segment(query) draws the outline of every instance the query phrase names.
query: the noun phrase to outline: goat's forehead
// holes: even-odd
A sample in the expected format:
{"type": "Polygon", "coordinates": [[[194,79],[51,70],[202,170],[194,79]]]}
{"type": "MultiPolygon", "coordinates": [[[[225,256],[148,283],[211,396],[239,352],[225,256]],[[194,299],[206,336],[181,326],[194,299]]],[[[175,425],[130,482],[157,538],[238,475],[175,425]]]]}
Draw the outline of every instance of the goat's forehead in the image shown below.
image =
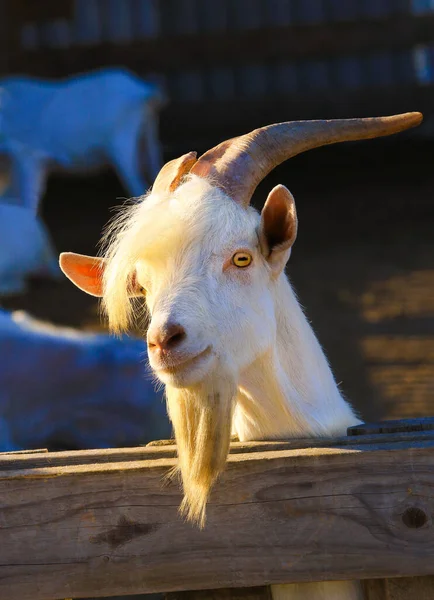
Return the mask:
{"type": "Polygon", "coordinates": [[[235,238],[255,229],[258,218],[256,211],[245,208],[236,203],[220,189],[201,179],[193,177],[178,189],[171,197],[170,204],[175,214],[179,215],[186,227],[199,236],[208,233],[218,236],[222,231],[235,238]]]}
{"type": "MultiPolygon", "coordinates": [[[[257,242],[257,227],[259,220],[259,214],[253,209],[246,209],[238,205],[220,190],[195,178],[183,185],[173,194],[164,198],[150,198],[150,209],[159,216],[154,222],[153,239],[156,232],[154,227],[161,226],[161,239],[165,241],[159,245],[158,258],[180,256],[223,253],[236,246],[255,246],[257,242]]],[[[155,254],[151,252],[143,254],[143,260],[152,259],[155,254]]]]}

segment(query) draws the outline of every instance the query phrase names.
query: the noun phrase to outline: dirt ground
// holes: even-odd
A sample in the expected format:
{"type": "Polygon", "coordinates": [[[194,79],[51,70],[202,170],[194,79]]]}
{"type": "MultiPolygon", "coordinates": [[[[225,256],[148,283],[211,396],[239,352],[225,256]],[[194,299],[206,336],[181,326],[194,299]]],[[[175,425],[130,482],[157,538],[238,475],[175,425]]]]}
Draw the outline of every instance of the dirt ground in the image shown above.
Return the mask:
{"type": "MultiPolygon", "coordinates": [[[[336,377],[346,395],[365,419],[409,417],[434,414],[434,201],[434,145],[426,143],[413,144],[395,141],[375,141],[316,150],[291,160],[271,174],[256,193],[255,201],[259,207],[273,184],[285,183],[295,195],[300,219],[299,235],[288,269],[289,276],[329,358],[336,377]]],[[[125,193],[114,173],[109,171],[92,177],[53,176],[49,181],[42,213],[59,251],[69,250],[93,254],[103,226],[110,217],[112,208],[121,203],[125,193]]],[[[23,309],[40,318],[89,330],[105,329],[98,314],[97,301],[76,290],[68,281],[56,282],[32,280],[26,295],[1,300],[1,305],[9,309],[23,309]]]]}

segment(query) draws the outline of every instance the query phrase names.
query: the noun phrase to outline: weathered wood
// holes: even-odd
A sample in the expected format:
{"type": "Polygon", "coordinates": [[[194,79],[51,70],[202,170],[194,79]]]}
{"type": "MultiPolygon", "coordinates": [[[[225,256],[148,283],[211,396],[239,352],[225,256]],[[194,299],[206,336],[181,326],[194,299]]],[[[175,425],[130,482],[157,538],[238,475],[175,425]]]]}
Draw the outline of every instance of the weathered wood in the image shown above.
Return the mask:
{"type": "Polygon", "coordinates": [[[387,594],[387,579],[371,579],[369,580],[362,581],[362,587],[364,596],[362,600],[389,600],[387,594]]]}
{"type": "Polygon", "coordinates": [[[426,576],[424,577],[401,578],[378,580],[369,580],[364,583],[365,600],[431,600],[434,596],[434,576],[426,576]]]}
{"type": "MultiPolygon", "coordinates": [[[[405,442],[397,440],[374,444],[356,443],[344,446],[260,451],[230,455],[227,469],[210,497],[207,527],[202,531],[182,521],[177,510],[182,496],[176,480],[164,483],[165,474],[177,463],[172,457],[154,458],[157,451],[168,452],[166,448],[144,449],[141,459],[119,462],[119,453],[113,462],[87,465],[83,451],[83,463],[27,468],[0,471],[0,597],[10,600],[47,600],[59,598],[267,585],[286,582],[406,576],[433,573],[434,536],[431,516],[434,512],[434,442],[421,435],[420,441],[405,442]]],[[[51,453],[27,457],[29,461],[49,458],[51,453]]],[[[1,457],[2,468],[8,460],[1,457]]]]}
{"type": "Polygon", "coordinates": [[[211,589],[180,592],[172,592],[165,595],[166,600],[272,600],[270,589],[267,585],[258,587],[211,589]]]}
{"type": "MultiPolygon", "coordinates": [[[[51,452],[43,451],[19,451],[0,454],[0,471],[72,465],[94,464],[151,460],[176,457],[176,446],[165,444],[160,445],[157,440],[151,444],[140,447],[51,452]]],[[[349,445],[374,445],[402,443],[406,446],[411,442],[434,441],[434,430],[425,432],[407,432],[396,434],[380,434],[355,436],[345,436],[338,438],[318,438],[294,439],[286,441],[240,442],[231,443],[230,454],[239,454],[309,448],[316,448],[343,447],[349,445]]]]}
{"type": "MultiPolygon", "coordinates": [[[[421,577],[386,579],[376,579],[366,580],[362,582],[364,594],[364,600],[432,600],[434,593],[434,576],[421,577]]],[[[202,590],[183,592],[173,592],[165,595],[166,600],[270,600],[272,598],[269,587],[264,586],[255,588],[229,588],[217,590],[202,590]]]]}
{"type": "Polygon", "coordinates": [[[13,455],[23,455],[27,456],[28,455],[44,453],[48,453],[48,449],[45,448],[43,449],[20,450],[19,450],[3,452],[0,452],[0,457],[5,457],[13,455]]]}
{"type": "Polygon", "coordinates": [[[357,425],[348,428],[348,436],[370,435],[383,434],[413,432],[421,432],[434,430],[434,417],[420,417],[422,418],[404,419],[383,421],[375,423],[364,423],[357,425]]]}
{"type": "MultiPolygon", "coordinates": [[[[364,594],[364,600],[432,600],[434,593],[434,576],[421,577],[386,579],[377,579],[367,580],[362,583],[364,594]]],[[[270,600],[272,598],[269,587],[264,586],[255,588],[229,588],[217,590],[203,590],[183,592],[173,592],[165,595],[166,600],[270,600]]]]}
{"type": "Polygon", "coordinates": [[[432,600],[434,596],[434,576],[422,577],[390,579],[386,580],[386,587],[388,595],[387,600],[432,600]]]}

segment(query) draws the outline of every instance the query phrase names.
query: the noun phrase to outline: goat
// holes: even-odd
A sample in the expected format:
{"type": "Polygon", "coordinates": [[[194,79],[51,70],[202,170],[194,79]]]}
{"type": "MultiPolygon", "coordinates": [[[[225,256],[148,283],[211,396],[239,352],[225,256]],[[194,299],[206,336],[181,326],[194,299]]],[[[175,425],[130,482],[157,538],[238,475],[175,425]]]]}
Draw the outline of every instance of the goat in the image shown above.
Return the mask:
{"type": "Polygon", "coordinates": [[[31,211],[20,206],[0,202],[0,297],[4,296],[25,293],[27,286],[27,278],[31,275],[56,278],[61,276],[55,252],[48,232],[40,218],[31,211]]]}
{"type": "Polygon", "coordinates": [[[0,80],[0,153],[8,157],[11,164],[8,178],[14,195],[22,205],[36,213],[44,188],[47,171],[54,168],[75,171],[92,170],[111,163],[115,168],[121,180],[131,195],[140,196],[146,191],[147,183],[141,174],[142,167],[148,172],[149,183],[153,180],[161,166],[160,148],[157,131],[158,111],[163,104],[163,95],[157,87],[140,79],[123,69],[105,69],[57,82],[39,80],[26,77],[11,77],[0,80]]]}
{"type": "Polygon", "coordinates": [[[142,358],[146,350],[144,341],[139,339],[114,339],[106,334],[96,334],[43,322],[22,311],[8,312],[0,308],[0,446],[0,452],[41,447],[80,448],[95,448],[143,444],[155,438],[156,434],[166,435],[171,431],[160,394],[156,394],[151,381],[146,381],[143,376],[142,358]]]}
{"type": "MultiPolygon", "coordinates": [[[[271,125],[222,143],[198,158],[193,151],[163,166],[148,197],[122,214],[107,233],[104,257],[93,258],[64,252],[59,263],[65,274],[84,291],[101,297],[113,331],[125,330],[134,314],[135,299],[143,295],[151,317],[147,337],[150,367],[166,386],[167,409],[175,431],[184,496],[181,509],[187,518],[204,525],[206,503],[210,490],[225,466],[232,433],[242,441],[344,435],[348,426],[359,422],[355,412],[340,393],[325,356],[284,273],[297,233],[297,218],[294,198],[286,187],[278,184],[269,194],[260,216],[249,204],[256,186],[274,167],[296,154],[322,145],[388,135],[419,124],[422,116],[419,112],[388,117],[344,120],[290,122],[271,125]]],[[[273,598],[353,600],[362,596],[358,582],[329,582],[321,583],[272,586],[273,598]]]]}

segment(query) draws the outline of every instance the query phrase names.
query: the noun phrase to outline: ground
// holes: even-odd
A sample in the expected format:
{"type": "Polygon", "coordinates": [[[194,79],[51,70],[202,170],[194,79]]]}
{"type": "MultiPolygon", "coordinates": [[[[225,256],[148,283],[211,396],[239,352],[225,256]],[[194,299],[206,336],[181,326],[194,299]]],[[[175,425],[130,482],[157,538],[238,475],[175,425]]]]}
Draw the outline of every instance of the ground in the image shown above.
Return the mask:
{"type": "MultiPolygon", "coordinates": [[[[412,144],[397,138],[393,141],[374,141],[316,150],[294,159],[277,169],[259,188],[254,200],[259,205],[275,183],[285,183],[295,195],[300,219],[299,235],[288,269],[288,274],[329,358],[342,390],[364,419],[409,417],[434,414],[434,205],[432,201],[434,188],[433,147],[427,143],[412,144]]],[[[126,194],[113,172],[109,171],[91,177],[52,176],[49,181],[42,212],[58,250],[94,253],[103,225],[110,217],[112,208],[121,203],[126,194]]],[[[61,282],[32,281],[26,295],[1,300],[1,305],[9,309],[24,309],[40,318],[89,330],[105,329],[98,314],[98,301],[76,290],[66,279],[61,282]]]]}

